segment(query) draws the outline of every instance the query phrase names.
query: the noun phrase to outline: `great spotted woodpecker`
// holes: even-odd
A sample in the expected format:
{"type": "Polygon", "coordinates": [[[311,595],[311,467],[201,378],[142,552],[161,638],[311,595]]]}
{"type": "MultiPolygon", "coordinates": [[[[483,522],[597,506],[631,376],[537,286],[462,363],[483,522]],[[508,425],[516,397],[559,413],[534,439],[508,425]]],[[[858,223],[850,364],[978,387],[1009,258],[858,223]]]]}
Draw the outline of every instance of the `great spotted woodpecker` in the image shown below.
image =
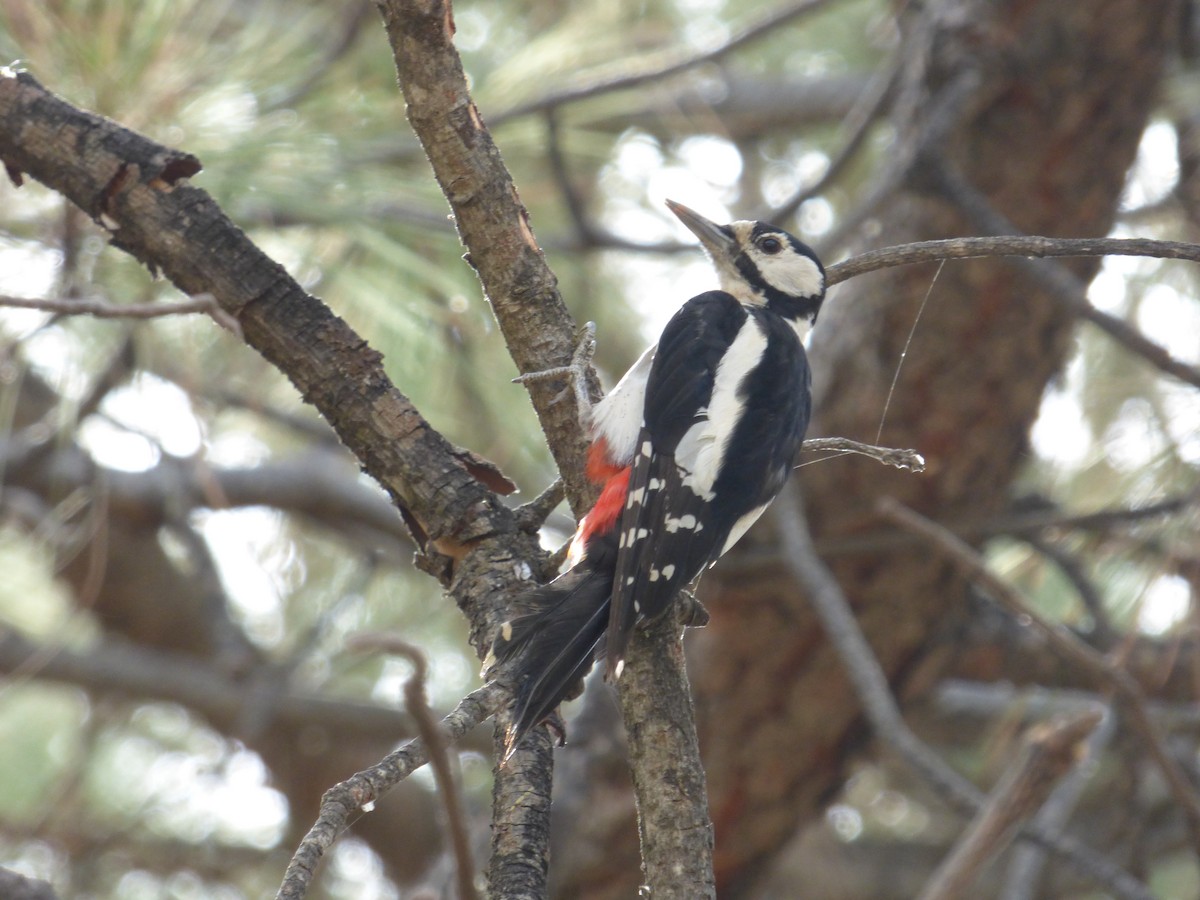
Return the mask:
{"type": "Polygon", "coordinates": [[[668,207],[699,238],[717,272],[721,289],[694,296],[671,318],[656,346],[649,348],[591,414],[587,476],[602,487],[598,501],[579,524],[572,543],[569,571],[517,601],[524,614],[504,624],[492,650],[497,663],[513,662],[514,704],[507,751],[556,707],[587,672],[597,655],[606,655],[609,680],[620,678],[630,633],[638,621],[662,616],[677,593],[737,542],[779,492],[788,477],[811,415],[810,373],[801,340],[816,319],[825,293],[824,269],[812,249],[775,225],[745,220],[719,226],[682,205],[667,200],[668,207]]]}

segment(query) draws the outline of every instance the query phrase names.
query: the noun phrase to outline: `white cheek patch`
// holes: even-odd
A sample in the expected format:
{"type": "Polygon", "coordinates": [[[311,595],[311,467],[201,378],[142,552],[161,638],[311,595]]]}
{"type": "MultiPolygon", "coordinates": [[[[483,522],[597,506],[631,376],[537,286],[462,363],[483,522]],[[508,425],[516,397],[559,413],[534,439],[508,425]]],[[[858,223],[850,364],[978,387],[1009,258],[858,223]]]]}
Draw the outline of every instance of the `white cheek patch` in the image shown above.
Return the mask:
{"type": "Polygon", "coordinates": [[[754,245],[746,251],[763,278],[768,284],[789,296],[798,297],[818,296],[824,289],[824,277],[818,265],[811,258],[796,253],[786,246],[784,251],[774,255],[768,255],[754,245]]]}

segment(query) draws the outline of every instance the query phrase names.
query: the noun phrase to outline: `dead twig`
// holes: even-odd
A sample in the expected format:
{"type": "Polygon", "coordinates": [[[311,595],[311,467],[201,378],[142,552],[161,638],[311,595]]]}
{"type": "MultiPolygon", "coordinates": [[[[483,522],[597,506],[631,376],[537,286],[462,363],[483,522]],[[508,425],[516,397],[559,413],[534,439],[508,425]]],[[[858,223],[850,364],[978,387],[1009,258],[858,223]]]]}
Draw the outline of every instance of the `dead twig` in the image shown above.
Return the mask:
{"type": "Polygon", "coordinates": [[[444,806],[455,859],[459,900],[474,900],[478,895],[475,883],[475,868],[471,853],[467,821],[459,784],[450,765],[450,758],[442,730],[429,707],[425,689],[428,668],[424,654],[415,646],[392,634],[380,633],[352,635],[346,642],[349,649],[359,652],[381,652],[405,657],[413,665],[413,675],[405,682],[404,693],[406,708],[415,721],[420,738],[426,746],[430,764],[444,806]]]}
{"type": "Polygon", "coordinates": [[[925,459],[917,450],[890,448],[868,444],[844,438],[817,438],[804,440],[801,448],[802,452],[834,452],[838,454],[855,454],[870,457],[885,465],[920,473],[925,470],[925,459]]]}
{"type": "Polygon", "coordinates": [[[829,267],[826,273],[829,286],[881,269],[943,260],[1009,256],[1046,258],[1055,257],[1080,257],[1114,255],[1175,259],[1200,262],[1200,244],[1139,238],[1057,238],[1029,235],[1001,235],[997,236],[965,237],[917,242],[870,251],[829,267]]]}
{"type": "Polygon", "coordinates": [[[634,87],[673,76],[700,65],[715,61],[757,39],[777,32],[779,28],[804,15],[816,12],[830,4],[831,0],[801,0],[767,14],[740,30],[727,39],[702,51],[681,56],[673,54],[664,61],[661,56],[611,77],[603,77],[557,91],[488,116],[492,128],[498,127],[504,122],[536,112],[541,112],[603,94],[634,87]]]}
{"type": "Polygon", "coordinates": [[[986,864],[1006,849],[1016,834],[1018,826],[1041,806],[1058,782],[1072,770],[1084,755],[1086,740],[1101,720],[1101,714],[1095,710],[1033,726],[1027,733],[1018,757],[1004,773],[973,822],[932,876],[921,895],[921,900],[954,900],[968,895],[968,890],[986,864]]]}
{"type": "MultiPolygon", "coordinates": [[[[377,799],[429,760],[429,752],[423,739],[414,739],[373,766],[330,788],[323,796],[319,816],[298,847],[289,864],[276,900],[298,900],[306,896],[321,858],[347,826],[350,818],[360,810],[369,811],[377,799]]],[[[442,721],[440,727],[446,741],[453,742],[497,712],[510,699],[507,690],[492,682],[467,695],[442,721]]]]}
{"type": "Polygon", "coordinates": [[[1100,653],[1060,624],[1045,619],[1017,589],[991,572],[982,556],[950,531],[890,498],[884,498],[877,503],[880,514],[901,527],[921,535],[934,547],[972,578],[997,602],[1020,622],[1027,623],[1038,631],[1055,651],[1087,673],[1101,685],[1111,690],[1124,701],[1131,725],[1142,739],[1184,813],[1195,849],[1200,850],[1200,800],[1186,775],[1168,751],[1156,725],[1151,718],[1146,697],[1137,681],[1113,658],[1100,653]]]}
{"type": "Polygon", "coordinates": [[[195,295],[188,300],[169,303],[114,304],[98,299],[26,298],[0,294],[0,307],[40,310],[62,316],[87,315],[99,318],[149,319],[198,313],[207,313],[220,325],[241,338],[241,326],[235,318],[223,309],[212,294],[204,293],[195,295]]]}
{"type": "MultiPolygon", "coordinates": [[[[793,484],[773,507],[782,540],[786,564],[808,598],[845,667],[866,716],[884,748],[891,751],[934,788],[951,807],[972,817],[986,804],[984,794],[951,767],[913,733],[905,721],[892,694],[886,673],[871,649],[835,579],[817,555],[802,512],[798,489],[793,484]]],[[[1152,900],[1150,889],[1105,857],[1069,836],[1028,823],[1022,830],[1022,839],[1031,840],[1070,862],[1077,870],[1120,897],[1130,900],[1152,900]]]]}

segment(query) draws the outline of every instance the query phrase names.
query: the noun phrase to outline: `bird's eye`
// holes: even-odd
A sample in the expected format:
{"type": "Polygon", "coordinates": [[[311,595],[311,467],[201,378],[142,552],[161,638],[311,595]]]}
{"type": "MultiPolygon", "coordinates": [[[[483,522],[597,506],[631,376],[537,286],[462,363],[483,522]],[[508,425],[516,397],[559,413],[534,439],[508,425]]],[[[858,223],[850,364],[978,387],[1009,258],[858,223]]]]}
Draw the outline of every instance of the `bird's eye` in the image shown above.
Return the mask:
{"type": "Polygon", "coordinates": [[[758,243],[759,248],[765,253],[773,255],[779,252],[782,248],[782,244],[777,238],[768,236],[761,239],[758,243]]]}

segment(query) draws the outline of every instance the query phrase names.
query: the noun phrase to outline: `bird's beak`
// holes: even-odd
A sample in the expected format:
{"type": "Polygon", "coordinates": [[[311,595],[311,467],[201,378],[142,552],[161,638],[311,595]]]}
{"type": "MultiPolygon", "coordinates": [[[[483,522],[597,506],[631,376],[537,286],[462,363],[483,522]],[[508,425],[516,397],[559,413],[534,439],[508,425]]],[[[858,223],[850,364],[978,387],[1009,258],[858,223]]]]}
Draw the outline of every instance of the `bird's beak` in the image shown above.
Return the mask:
{"type": "Polygon", "coordinates": [[[668,199],[665,202],[667,206],[693,234],[697,236],[708,253],[715,259],[728,259],[734,255],[735,242],[732,236],[715,223],[702,216],[690,208],[668,199]]]}

